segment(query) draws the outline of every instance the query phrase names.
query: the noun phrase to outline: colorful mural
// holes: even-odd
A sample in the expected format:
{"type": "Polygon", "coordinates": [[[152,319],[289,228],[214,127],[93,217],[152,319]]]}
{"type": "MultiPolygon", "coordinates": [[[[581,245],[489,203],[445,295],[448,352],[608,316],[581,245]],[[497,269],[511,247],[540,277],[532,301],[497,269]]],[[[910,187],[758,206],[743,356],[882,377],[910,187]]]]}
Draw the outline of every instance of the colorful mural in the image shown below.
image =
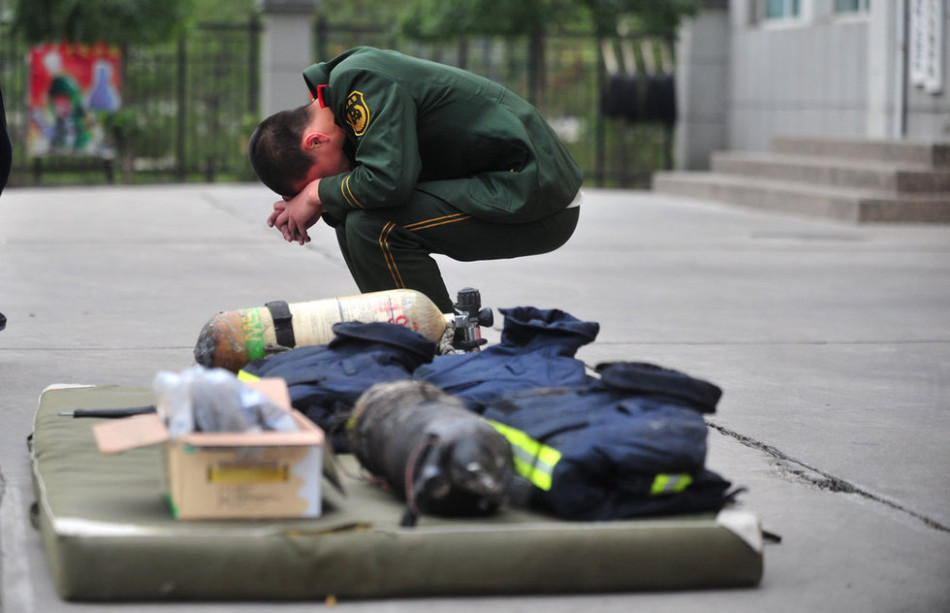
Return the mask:
{"type": "Polygon", "coordinates": [[[113,152],[105,136],[103,120],[107,114],[116,112],[121,106],[120,55],[118,48],[102,43],[91,45],[63,43],[37,45],[30,51],[29,64],[30,68],[28,152],[33,156],[68,155],[88,155],[111,156],[113,152]]]}

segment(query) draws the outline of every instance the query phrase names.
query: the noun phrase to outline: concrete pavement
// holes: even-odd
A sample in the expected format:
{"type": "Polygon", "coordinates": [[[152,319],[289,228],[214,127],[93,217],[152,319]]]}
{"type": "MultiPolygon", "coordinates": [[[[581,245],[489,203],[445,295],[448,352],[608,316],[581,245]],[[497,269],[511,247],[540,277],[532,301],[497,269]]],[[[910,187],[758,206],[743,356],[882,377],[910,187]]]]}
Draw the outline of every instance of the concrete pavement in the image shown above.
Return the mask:
{"type": "MultiPolygon", "coordinates": [[[[758,612],[763,611],[950,611],[950,312],[950,226],[862,226],[749,211],[706,202],[640,192],[589,190],[575,238],[554,254],[516,260],[467,264],[441,260],[449,289],[478,286],[485,304],[497,308],[525,305],[561,309],[602,325],[599,338],[577,354],[591,365],[608,360],[648,360],[710,380],[725,390],[717,415],[711,416],[709,467],[749,490],[739,498],[783,543],[765,547],[765,578],[757,589],[548,597],[504,597],[341,602],[339,611],[567,612],[646,611],[758,612]]],[[[0,428],[2,611],[12,613],[102,610],[101,604],[66,604],[55,593],[38,535],[29,525],[28,506],[33,500],[25,441],[40,391],[52,383],[149,385],[156,371],[189,367],[199,327],[217,310],[255,306],[277,298],[294,301],[356,293],[329,230],[320,225],[308,247],[287,244],[263,223],[274,197],[255,185],[179,185],[167,186],[6,190],[0,198],[0,309],[10,320],[0,335],[0,428]]],[[[117,604],[113,611],[254,611],[262,604],[117,604]]],[[[313,603],[267,604],[266,610],[310,611],[313,603]]],[[[496,329],[487,334],[494,342],[502,323],[496,311],[496,329]]]]}

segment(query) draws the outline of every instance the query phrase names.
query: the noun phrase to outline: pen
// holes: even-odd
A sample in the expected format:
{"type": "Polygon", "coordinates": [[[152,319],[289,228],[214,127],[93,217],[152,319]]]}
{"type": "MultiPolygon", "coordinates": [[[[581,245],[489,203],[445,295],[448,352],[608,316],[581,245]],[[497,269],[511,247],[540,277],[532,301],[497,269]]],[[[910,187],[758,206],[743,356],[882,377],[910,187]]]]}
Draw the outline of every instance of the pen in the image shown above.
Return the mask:
{"type": "Polygon", "coordinates": [[[118,418],[156,412],[155,404],[145,406],[117,408],[97,408],[77,409],[73,411],[58,412],[58,416],[70,416],[75,418],[86,417],[113,418],[118,418]]]}

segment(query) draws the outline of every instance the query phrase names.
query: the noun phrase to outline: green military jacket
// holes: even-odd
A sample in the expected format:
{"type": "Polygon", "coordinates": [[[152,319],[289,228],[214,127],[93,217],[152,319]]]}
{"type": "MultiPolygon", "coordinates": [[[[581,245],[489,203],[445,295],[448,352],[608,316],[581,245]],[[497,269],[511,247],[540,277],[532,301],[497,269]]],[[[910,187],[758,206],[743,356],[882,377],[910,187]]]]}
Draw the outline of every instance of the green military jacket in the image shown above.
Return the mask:
{"type": "Polygon", "coordinates": [[[520,223],[540,219],[565,208],[575,198],[582,181],[581,172],[553,130],[533,106],[496,83],[463,70],[366,46],[349,50],[331,60],[310,66],[302,73],[313,98],[331,109],[347,137],[344,150],[354,164],[353,171],[321,180],[319,196],[330,215],[341,220],[351,210],[399,206],[409,199],[414,188],[442,199],[474,217],[505,223],[520,223]]]}

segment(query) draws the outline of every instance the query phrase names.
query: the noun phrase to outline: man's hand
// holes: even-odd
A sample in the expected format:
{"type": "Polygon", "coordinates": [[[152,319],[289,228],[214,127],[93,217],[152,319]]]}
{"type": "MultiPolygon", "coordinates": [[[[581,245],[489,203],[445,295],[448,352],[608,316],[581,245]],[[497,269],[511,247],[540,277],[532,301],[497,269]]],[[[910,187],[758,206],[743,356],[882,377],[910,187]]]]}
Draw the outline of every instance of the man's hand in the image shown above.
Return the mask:
{"type": "Polygon", "coordinates": [[[293,198],[281,200],[274,203],[272,212],[267,219],[267,226],[278,228],[287,242],[298,242],[301,246],[310,241],[307,230],[318,221],[324,210],[319,198],[318,187],[320,180],[318,179],[310,183],[293,198]]]}

